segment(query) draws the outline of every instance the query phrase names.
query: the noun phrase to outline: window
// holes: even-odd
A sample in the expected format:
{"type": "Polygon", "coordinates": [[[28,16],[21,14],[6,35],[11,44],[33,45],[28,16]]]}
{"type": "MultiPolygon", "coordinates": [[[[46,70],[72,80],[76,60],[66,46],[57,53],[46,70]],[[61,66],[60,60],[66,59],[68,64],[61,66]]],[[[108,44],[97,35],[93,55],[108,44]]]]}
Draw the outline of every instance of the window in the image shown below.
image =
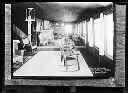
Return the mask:
{"type": "Polygon", "coordinates": [[[78,29],[78,23],[77,26],[77,33],[78,35],[78,31],[79,27],[78,29]]]}
{"type": "Polygon", "coordinates": [[[81,25],[82,25],[80,21],[80,36],[81,38],[82,28],[81,30],[81,25]]]}
{"type": "Polygon", "coordinates": [[[83,35],[85,38],[86,34],[86,22],[84,20],[83,25],[83,35]]]}
{"type": "Polygon", "coordinates": [[[77,34],[77,24],[75,24],[75,34],[77,34]]]}
{"type": "Polygon", "coordinates": [[[40,31],[40,27],[41,25],[40,21],[37,21],[37,23],[36,30],[39,31],[40,31]]]}
{"type": "Polygon", "coordinates": [[[110,14],[108,15],[104,15],[105,28],[106,34],[106,44],[107,42],[106,47],[106,54],[112,57],[113,57],[113,42],[114,28],[113,15],[114,14],[110,14]]]}
{"type": "Polygon", "coordinates": [[[91,19],[88,23],[88,36],[89,46],[93,47],[93,40],[92,27],[92,21],[91,19]]]}
{"type": "Polygon", "coordinates": [[[72,25],[70,24],[65,24],[65,33],[67,34],[71,34],[72,32],[72,25]]]}
{"type": "Polygon", "coordinates": [[[78,22],[78,35],[80,35],[80,24],[78,22]]]}
{"type": "Polygon", "coordinates": [[[83,32],[83,23],[81,21],[80,26],[80,33],[81,31],[80,35],[82,38],[83,32]]]}
{"type": "Polygon", "coordinates": [[[100,48],[100,35],[101,27],[100,23],[101,25],[100,18],[96,19],[94,21],[94,27],[95,39],[95,46],[99,48],[100,48]]]}

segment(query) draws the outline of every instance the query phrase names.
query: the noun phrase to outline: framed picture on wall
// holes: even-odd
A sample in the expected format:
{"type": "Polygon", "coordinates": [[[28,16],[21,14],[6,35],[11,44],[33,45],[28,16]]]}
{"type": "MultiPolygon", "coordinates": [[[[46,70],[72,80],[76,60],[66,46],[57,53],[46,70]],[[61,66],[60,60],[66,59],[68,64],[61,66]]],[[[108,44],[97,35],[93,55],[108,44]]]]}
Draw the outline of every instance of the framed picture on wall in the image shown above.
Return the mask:
{"type": "Polygon", "coordinates": [[[50,27],[50,22],[46,20],[43,21],[44,24],[43,25],[44,29],[49,29],[50,27]]]}

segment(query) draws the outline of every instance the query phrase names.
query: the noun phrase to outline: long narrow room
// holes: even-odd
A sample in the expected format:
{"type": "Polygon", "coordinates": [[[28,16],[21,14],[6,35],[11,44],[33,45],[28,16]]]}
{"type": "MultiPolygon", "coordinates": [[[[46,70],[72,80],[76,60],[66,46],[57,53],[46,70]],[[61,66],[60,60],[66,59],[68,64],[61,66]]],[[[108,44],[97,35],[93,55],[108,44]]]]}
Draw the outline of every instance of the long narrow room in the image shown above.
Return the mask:
{"type": "Polygon", "coordinates": [[[13,45],[12,49],[13,51],[12,72],[14,77],[50,77],[78,77],[103,78],[107,78],[114,77],[114,69],[115,65],[113,60],[114,34],[113,8],[113,3],[109,2],[21,2],[12,4],[11,8],[12,8],[11,16],[12,24],[12,41],[13,45]]]}

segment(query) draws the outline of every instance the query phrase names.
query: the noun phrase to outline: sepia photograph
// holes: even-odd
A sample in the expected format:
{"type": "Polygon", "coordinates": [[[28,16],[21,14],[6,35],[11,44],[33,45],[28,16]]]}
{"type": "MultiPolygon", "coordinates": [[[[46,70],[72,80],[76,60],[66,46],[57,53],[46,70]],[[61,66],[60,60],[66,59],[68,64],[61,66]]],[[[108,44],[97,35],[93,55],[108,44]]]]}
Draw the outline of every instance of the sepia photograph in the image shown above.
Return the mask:
{"type": "MultiPolygon", "coordinates": [[[[112,2],[15,2],[17,3],[5,4],[5,67],[5,85],[41,85],[45,86],[49,85],[56,86],[82,86],[105,87],[125,87],[125,50],[126,12],[126,5],[115,4],[112,2]]],[[[79,91],[79,93],[84,93],[80,92],[81,88],[72,87],[66,89],[70,91],[69,93],[79,91]]],[[[52,88],[46,88],[44,92],[40,93],[48,93],[52,88]]],[[[56,91],[52,93],[63,93],[67,91],[65,90],[60,92],[56,91]]],[[[19,89],[16,93],[20,93],[21,89],[19,89]]],[[[26,93],[26,91],[21,90],[26,93]]],[[[34,91],[32,87],[32,91],[34,91]]]]}
{"type": "Polygon", "coordinates": [[[113,6],[111,2],[98,2],[100,3],[94,2],[79,2],[75,3],[75,2],[70,3],[62,2],[29,2],[25,3],[20,3],[12,4],[11,21],[12,19],[12,28],[11,32],[13,43],[13,63],[12,61],[13,69],[13,76],[25,76],[25,77],[29,76],[54,77],[54,76],[59,77],[88,77],[105,78],[109,78],[114,76],[113,48],[114,29],[113,12],[113,6]]]}

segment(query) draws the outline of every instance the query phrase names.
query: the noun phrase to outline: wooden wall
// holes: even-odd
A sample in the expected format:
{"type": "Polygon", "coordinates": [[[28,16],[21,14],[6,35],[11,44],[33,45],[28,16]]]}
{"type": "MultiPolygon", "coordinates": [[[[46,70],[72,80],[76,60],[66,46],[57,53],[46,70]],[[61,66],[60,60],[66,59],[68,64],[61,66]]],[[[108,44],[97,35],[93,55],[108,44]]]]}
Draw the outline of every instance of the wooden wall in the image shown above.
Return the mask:
{"type": "Polygon", "coordinates": [[[116,5],[115,8],[116,9],[115,14],[115,37],[116,35],[115,40],[116,38],[115,43],[115,49],[114,47],[116,54],[114,55],[116,60],[115,69],[115,84],[118,86],[125,86],[125,40],[126,24],[126,5],[116,5]]]}
{"type": "Polygon", "coordinates": [[[34,85],[51,86],[87,86],[104,87],[108,87],[117,86],[124,87],[125,81],[124,82],[125,78],[124,76],[125,74],[124,68],[125,70],[125,45],[125,29],[126,9],[126,5],[115,5],[115,11],[114,9],[116,16],[115,15],[116,24],[115,28],[116,36],[116,43],[115,41],[116,47],[116,53],[115,57],[116,59],[115,76],[115,80],[113,83],[111,78],[109,79],[96,79],[90,80],[92,79],[73,80],[36,80],[18,79],[10,79],[11,75],[11,5],[5,5],[5,85],[34,85]]]}

